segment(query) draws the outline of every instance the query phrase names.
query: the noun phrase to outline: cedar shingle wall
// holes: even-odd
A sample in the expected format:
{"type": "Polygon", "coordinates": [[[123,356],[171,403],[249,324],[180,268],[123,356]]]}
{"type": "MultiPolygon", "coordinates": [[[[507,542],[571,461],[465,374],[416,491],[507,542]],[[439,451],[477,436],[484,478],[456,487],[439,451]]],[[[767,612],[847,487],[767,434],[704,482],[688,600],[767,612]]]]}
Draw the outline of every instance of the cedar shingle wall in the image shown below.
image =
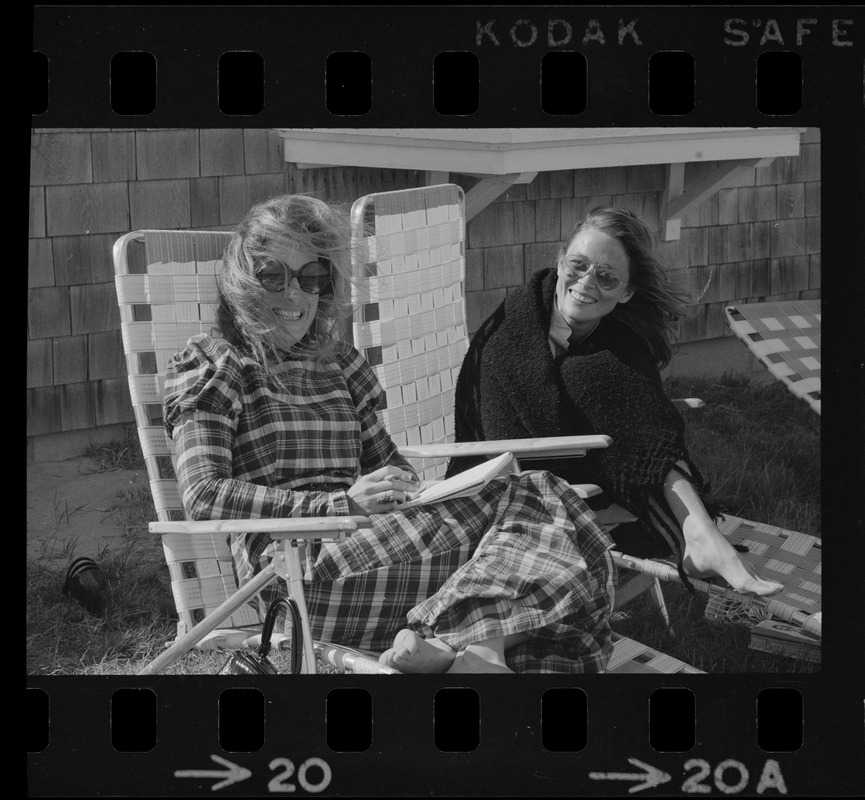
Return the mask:
{"type": "MultiPolygon", "coordinates": [[[[122,233],[141,228],[230,229],[253,203],[284,192],[312,192],[330,202],[349,204],[363,194],[422,185],[422,172],[358,168],[300,170],[284,162],[280,137],[272,130],[53,130],[35,131],[31,138],[31,162],[28,276],[28,435],[50,434],[132,421],[114,290],[111,246],[122,233]]],[[[785,299],[820,296],[820,158],[819,131],[811,130],[804,136],[800,157],[779,159],[767,168],[753,169],[684,218],[680,240],[661,244],[667,266],[700,301],[699,312],[681,328],[682,342],[729,335],[722,312],[729,301],[785,299]]],[[[466,290],[470,333],[516,287],[537,270],[552,265],[559,246],[579,218],[593,205],[614,203],[632,208],[657,231],[664,170],[662,166],[637,166],[540,173],[531,184],[514,186],[478,215],[468,226],[466,290]]],[[[687,165],[688,182],[716,165],[687,165]]]]}

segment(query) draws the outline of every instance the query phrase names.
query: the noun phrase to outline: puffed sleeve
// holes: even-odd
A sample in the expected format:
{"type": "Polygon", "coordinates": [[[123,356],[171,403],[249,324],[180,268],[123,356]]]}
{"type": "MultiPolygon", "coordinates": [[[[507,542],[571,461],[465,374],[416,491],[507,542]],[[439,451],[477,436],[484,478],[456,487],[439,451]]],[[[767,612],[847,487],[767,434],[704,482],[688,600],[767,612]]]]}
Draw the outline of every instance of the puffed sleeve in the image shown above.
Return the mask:
{"type": "Polygon", "coordinates": [[[164,396],[164,418],[167,431],[172,436],[175,427],[198,412],[218,415],[235,425],[242,408],[241,390],[242,384],[242,371],[240,355],[226,342],[202,335],[192,337],[183,351],[172,357],[168,364],[164,396]]]}
{"type": "Polygon", "coordinates": [[[226,342],[205,336],[190,338],[187,348],[170,361],[166,379],[164,401],[165,426],[175,445],[177,477],[182,500],[188,517],[194,520],[276,518],[295,516],[337,516],[350,514],[346,491],[330,492],[287,490],[258,484],[234,478],[233,455],[238,422],[243,413],[247,370],[239,353],[226,342]]]}
{"type": "Polygon", "coordinates": [[[352,345],[344,344],[337,356],[360,419],[362,448],[361,463],[361,473],[367,473],[387,465],[397,466],[416,474],[414,469],[404,457],[400,455],[397,448],[377,413],[383,393],[381,386],[375,373],[360,353],[352,345]]]}

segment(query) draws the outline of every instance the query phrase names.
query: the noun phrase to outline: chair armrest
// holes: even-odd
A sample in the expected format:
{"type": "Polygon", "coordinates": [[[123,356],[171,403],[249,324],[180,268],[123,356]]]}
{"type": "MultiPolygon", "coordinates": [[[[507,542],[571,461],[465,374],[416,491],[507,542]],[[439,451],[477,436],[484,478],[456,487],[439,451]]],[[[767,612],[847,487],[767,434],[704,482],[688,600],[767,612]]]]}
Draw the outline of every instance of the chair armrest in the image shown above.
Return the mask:
{"type": "Polygon", "coordinates": [[[533,438],[472,442],[425,444],[400,446],[399,451],[403,456],[413,458],[432,458],[439,457],[496,455],[506,452],[512,452],[516,458],[567,457],[585,457],[587,450],[608,447],[612,440],[608,435],[587,435],[585,436],[570,436],[533,438]]]}
{"type": "Polygon", "coordinates": [[[174,534],[178,533],[197,534],[221,534],[255,532],[269,533],[274,539],[306,539],[339,538],[341,534],[370,526],[369,518],[361,516],[299,517],[268,519],[153,522],[149,524],[149,532],[159,534],[174,534]]]}

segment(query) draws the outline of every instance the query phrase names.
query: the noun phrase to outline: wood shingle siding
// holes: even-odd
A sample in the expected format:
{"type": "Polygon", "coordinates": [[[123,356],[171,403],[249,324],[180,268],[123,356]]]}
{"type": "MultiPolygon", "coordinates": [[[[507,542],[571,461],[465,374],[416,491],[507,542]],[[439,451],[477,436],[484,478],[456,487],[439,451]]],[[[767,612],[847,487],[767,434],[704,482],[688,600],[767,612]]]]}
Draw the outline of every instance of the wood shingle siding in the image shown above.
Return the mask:
{"type": "Polygon", "coordinates": [[[780,258],[787,256],[807,253],[807,223],[805,218],[787,220],[778,220],[771,224],[771,253],[773,257],[780,258]]]}
{"type": "Polygon", "coordinates": [[[246,174],[273,173],[282,173],[286,171],[286,165],[282,155],[282,144],[280,138],[267,129],[243,129],[244,163],[246,174]]]}
{"type": "Polygon", "coordinates": [[[559,241],[561,237],[561,199],[540,199],[534,205],[535,215],[534,234],[533,241],[559,241]]]}
{"type": "Polygon", "coordinates": [[[594,195],[601,195],[606,193],[615,194],[622,194],[627,193],[627,167],[608,167],[602,168],[580,170],[575,172],[573,197],[590,197],[594,195]]]}
{"type": "Polygon", "coordinates": [[[50,237],[120,231],[129,225],[129,209],[127,183],[118,182],[102,184],[81,184],[50,186],[45,186],[45,205],[47,222],[46,233],[50,237]]]}
{"type": "Polygon", "coordinates": [[[806,219],[807,252],[810,254],[816,254],[820,252],[821,248],[821,227],[819,218],[811,218],[806,219]]]}
{"type": "Polygon", "coordinates": [[[27,412],[27,436],[33,436],[55,433],[63,430],[60,409],[61,404],[60,387],[51,386],[39,387],[41,388],[28,389],[27,396],[28,403],[27,412]]]}
{"type": "Polygon", "coordinates": [[[200,164],[199,132],[195,130],[159,130],[157,131],[141,131],[136,134],[136,149],[137,181],[144,182],[165,179],[200,177],[200,164]]]}
{"type": "Polygon", "coordinates": [[[243,132],[239,129],[218,129],[214,130],[202,130],[200,139],[201,153],[200,176],[240,175],[244,174],[244,155],[243,132]]]}
{"type": "Polygon", "coordinates": [[[514,203],[492,203],[477,215],[468,226],[468,241],[467,246],[471,248],[484,248],[515,244],[517,240],[515,225],[514,203]]]}
{"type": "Polygon", "coordinates": [[[523,245],[511,245],[507,246],[486,248],[483,253],[484,261],[484,275],[483,284],[485,289],[493,289],[521,285],[524,281],[523,245]]]}
{"type": "Polygon", "coordinates": [[[575,174],[573,170],[542,172],[527,186],[526,198],[530,200],[571,197],[574,195],[575,174]]]}
{"type": "Polygon", "coordinates": [[[31,288],[55,285],[52,242],[50,239],[31,239],[29,240],[28,259],[28,287],[31,288]]]}
{"type": "Polygon", "coordinates": [[[82,382],[60,386],[60,414],[62,430],[72,430],[96,427],[95,405],[93,401],[91,384],[82,382]]]}
{"type": "Polygon", "coordinates": [[[29,290],[28,297],[28,334],[30,339],[38,339],[59,336],[67,336],[72,334],[68,289],[64,287],[43,287],[29,290]]]}
{"type": "Polygon", "coordinates": [[[86,236],[60,236],[52,238],[53,256],[55,282],[58,286],[89,283],[92,281],[91,261],[91,237],[86,236]]]}
{"type": "Polygon", "coordinates": [[[190,179],[190,227],[194,229],[209,228],[220,225],[219,179],[215,177],[190,179]]]}
{"type": "Polygon", "coordinates": [[[90,143],[90,135],[85,133],[75,134],[60,134],[42,133],[31,136],[30,186],[91,183],[93,179],[90,143]]]}
{"type": "Polygon", "coordinates": [[[807,255],[799,255],[773,259],[770,273],[770,291],[772,295],[795,293],[801,287],[807,287],[809,278],[809,259],[807,255]]]}
{"type": "Polygon", "coordinates": [[[220,222],[229,225],[240,220],[250,207],[248,191],[248,181],[246,176],[226,176],[218,178],[219,198],[219,210],[220,222]]]}
{"type": "Polygon", "coordinates": [[[809,290],[820,290],[821,286],[821,255],[819,253],[809,255],[809,290]]]}
{"type": "Polygon", "coordinates": [[[737,213],[739,222],[750,222],[774,220],[777,216],[776,197],[777,190],[775,186],[767,186],[765,187],[744,187],[737,190],[737,213]]]}
{"type": "Polygon", "coordinates": [[[27,341],[27,388],[44,387],[49,387],[53,385],[53,376],[52,339],[38,339],[27,341]]]}
{"type": "Polygon", "coordinates": [[[805,184],[805,213],[807,217],[820,216],[821,210],[820,182],[814,183],[810,182],[805,184]]]}
{"type": "MultiPolygon", "coordinates": [[[[28,436],[37,436],[132,421],[119,328],[111,254],[112,243],[127,231],[145,228],[229,230],[254,203],[285,192],[308,192],[345,207],[364,194],[423,185],[424,171],[357,167],[305,168],[284,161],[282,138],[270,129],[216,129],[55,129],[32,132],[28,268],[28,436]]],[[[682,344],[731,335],[722,312],[727,303],[819,297],[821,283],[820,228],[820,134],[815,128],[802,135],[799,157],[779,157],[768,166],[743,170],[733,182],[682,217],[680,239],[660,243],[660,253],[673,278],[699,300],[692,314],[679,329],[682,344]]],[[[508,294],[538,270],[553,266],[561,245],[592,206],[615,204],[635,210],[658,233],[668,168],[664,164],[542,171],[529,183],[514,184],[468,223],[466,255],[467,325],[471,334],[508,294]]],[[[684,172],[688,186],[711,173],[719,163],[689,161],[684,172]]],[[[451,174],[449,179],[469,190],[478,178],[451,174]]]]}
{"type": "Polygon", "coordinates": [[[190,224],[190,193],[188,180],[161,179],[129,183],[131,219],[130,230],[145,229],[157,229],[188,228],[190,224]]]}
{"type": "Polygon", "coordinates": [[[481,291],[484,287],[484,251],[476,249],[466,249],[466,266],[465,291],[470,292],[481,291]]]}
{"type": "Polygon", "coordinates": [[[66,337],[54,338],[54,370],[53,381],[54,385],[62,385],[74,383],[83,383],[87,381],[87,337],[83,335],[77,335],[66,337]]]}
{"type": "Polygon", "coordinates": [[[659,187],[663,185],[665,174],[665,166],[657,164],[629,166],[626,169],[626,178],[627,194],[634,194],[657,191],[659,187]]]}
{"type": "Polygon", "coordinates": [[[100,133],[92,133],[91,138],[91,155],[93,166],[93,182],[98,183],[106,183],[136,180],[135,145],[135,136],[134,132],[116,131],[100,133]]]}
{"type": "Polygon", "coordinates": [[[88,333],[120,329],[120,319],[114,283],[111,283],[95,284],[70,287],[71,324],[73,334],[88,333]]]}
{"type": "Polygon", "coordinates": [[[92,388],[96,420],[96,425],[111,425],[127,422],[134,418],[128,387],[127,377],[116,378],[94,381],[90,384],[92,388]]]}
{"type": "Polygon", "coordinates": [[[31,239],[41,237],[45,237],[46,233],[45,216],[45,197],[44,188],[40,186],[33,187],[31,185],[29,195],[29,217],[28,234],[31,239]]]}
{"type": "Polygon", "coordinates": [[[747,289],[743,296],[747,298],[768,296],[770,289],[769,273],[771,261],[767,258],[750,261],[745,266],[745,271],[750,280],[747,284],[743,282],[743,290],[747,285],[747,289]]]}
{"type": "Polygon", "coordinates": [[[120,330],[101,331],[88,334],[88,352],[87,356],[88,370],[87,378],[92,381],[110,378],[126,378],[126,369],[120,330]]]}
{"type": "Polygon", "coordinates": [[[112,254],[113,245],[117,238],[125,232],[123,230],[110,233],[90,235],[90,253],[91,279],[93,283],[105,283],[114,281],[114,272],[112,254]]]}

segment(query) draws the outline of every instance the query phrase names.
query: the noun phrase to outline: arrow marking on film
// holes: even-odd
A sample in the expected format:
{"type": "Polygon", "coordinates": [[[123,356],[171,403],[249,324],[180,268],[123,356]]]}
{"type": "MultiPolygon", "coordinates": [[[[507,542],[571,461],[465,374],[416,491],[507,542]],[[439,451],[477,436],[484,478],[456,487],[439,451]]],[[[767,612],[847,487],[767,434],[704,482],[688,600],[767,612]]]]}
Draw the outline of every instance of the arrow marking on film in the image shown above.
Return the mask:
{"type": "Polygon", "coordinates": [[[212,753],[211,759],[227,768],[226,770],[179,770],[174,772],[175,778],[221,778],[222,780],[211,787],[213,791],[218,790],[232,784],[245,780],[251,776],[252,772],[212,753]]]}
{"type": "Polygon", "coordinates": [[[630,773],[600,772],[589,772],[589,778],[596,780],[628,780],[641,782],[627,789],[631,794],[648,788],[652,788],[671,780],[671,775],[634,758],[627,759],[631,765],[641,768],[643,772],[630,773]]]}

